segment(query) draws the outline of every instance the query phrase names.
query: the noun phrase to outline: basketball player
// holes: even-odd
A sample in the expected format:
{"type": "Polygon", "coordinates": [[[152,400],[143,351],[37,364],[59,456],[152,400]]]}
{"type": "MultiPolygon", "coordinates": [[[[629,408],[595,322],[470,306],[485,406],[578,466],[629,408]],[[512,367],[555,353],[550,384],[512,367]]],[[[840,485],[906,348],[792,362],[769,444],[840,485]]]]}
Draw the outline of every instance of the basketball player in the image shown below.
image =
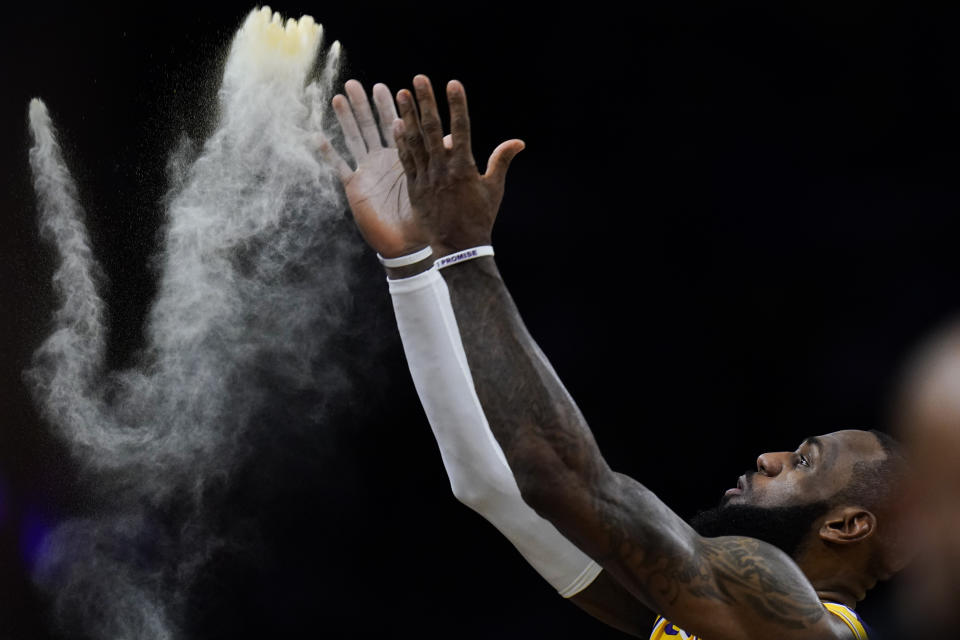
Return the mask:
{"type": "Polygon", "coordinates": [[[582,416],[524,326],[493,261],[490,239],[510,161],[524,146],[518,139],[497,146],[481,176],[473,162],[464,87],[454,80],[447,87],[452,133],[444,138],[430,82],[422,74],[413,79],[417,101],[408,89],[398,92],[399,119],[389,89],[377,84],[372,94],[379,113],[379,129],[361,84],[351,79],[333,104],[357,169],[347,164],[324,138],[318,142],[321,152],[340,174],[358,227],[384,264],[408,363],[456,495],[498,527],[540,574],[564,596],[599,619],[640,638],[692,637],[719,640],[750,638],[862,640],[868,636],[853,607],[877,581],[889,578],[907,562],[893,505],[903,462],[895,442],[879,432],[848,430],[807,438],[793,451],[765,453],[757,459],[757,470],[742,475],[717,508],[699,515],[691,527],[638,482],[608,468],[582,416]]]}

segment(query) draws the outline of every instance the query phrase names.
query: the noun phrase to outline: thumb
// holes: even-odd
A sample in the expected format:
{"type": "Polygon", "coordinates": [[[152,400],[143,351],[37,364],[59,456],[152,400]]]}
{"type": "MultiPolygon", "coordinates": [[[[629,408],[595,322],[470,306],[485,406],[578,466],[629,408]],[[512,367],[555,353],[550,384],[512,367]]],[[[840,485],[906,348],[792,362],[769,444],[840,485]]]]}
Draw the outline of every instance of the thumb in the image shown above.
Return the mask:
{"type": "Polygon", "coordinates": [[[487,164],[487,168],[484,178],[502,185],[505,180],[507,170],[511,162],[516,155],[525,148],[525,144],[522,140],[516,139],[512,139],[502,143],[495,148],[490,157],[487,164]]]}

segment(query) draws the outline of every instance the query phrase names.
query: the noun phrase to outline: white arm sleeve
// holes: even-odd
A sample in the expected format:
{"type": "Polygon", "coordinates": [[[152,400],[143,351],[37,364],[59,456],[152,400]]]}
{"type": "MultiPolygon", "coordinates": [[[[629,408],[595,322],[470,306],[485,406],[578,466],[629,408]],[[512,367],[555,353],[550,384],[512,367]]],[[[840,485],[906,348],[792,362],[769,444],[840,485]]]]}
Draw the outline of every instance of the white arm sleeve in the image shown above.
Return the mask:
{"type": "Polygon", "coordinates": [[[400,335],[415,386],[437,442],[455,496],[494,525],[518,550],[533,568],[564,597],[570,597],[587,587],[601,571],[601,567],[560,534],[550,522],[542,518],[524,502],[502,450],[490,430],[476,393],[446,285],[436,268],[409,278],[388,281],[400,335]]]}

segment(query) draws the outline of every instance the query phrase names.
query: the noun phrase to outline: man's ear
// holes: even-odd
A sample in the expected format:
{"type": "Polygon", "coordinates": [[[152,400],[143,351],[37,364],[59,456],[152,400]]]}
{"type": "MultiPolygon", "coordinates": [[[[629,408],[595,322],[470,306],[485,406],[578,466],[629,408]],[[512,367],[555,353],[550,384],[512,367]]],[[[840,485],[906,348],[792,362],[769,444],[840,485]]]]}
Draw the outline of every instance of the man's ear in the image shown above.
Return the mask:
{"type": "Polygon", "coordinates": [[[819,531],[819,537],[825,541],[840,544],[846,544],[861,541],[873,535],[877,527],[877,520],[873,513],[861,507],[851,506],[853,507],[843,507],[830,512],[819,531]]]}

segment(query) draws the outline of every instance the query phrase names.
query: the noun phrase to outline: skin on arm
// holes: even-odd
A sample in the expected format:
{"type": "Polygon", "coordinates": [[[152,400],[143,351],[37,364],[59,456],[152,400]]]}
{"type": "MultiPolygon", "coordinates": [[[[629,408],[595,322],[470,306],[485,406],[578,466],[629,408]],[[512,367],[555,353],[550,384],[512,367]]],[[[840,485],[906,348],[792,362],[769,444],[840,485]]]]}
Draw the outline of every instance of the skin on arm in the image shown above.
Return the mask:
{"type": "Polygon", "coordinates": [[[641,602],[606,571],[602,571],[588,587],[568,600],[598,620],[629,635],[637,637],[648,638],[657,615],[641,602]]]}
{"type": "MultiPolygon", "coordinates": [[[[317,145],[326,162],[336,170],[345,188],[353,215],[367,242],[382,255],[389,257],[407,254],[425,245],[425,237],[413,222],[406,181],[389,128],[397,114],[390,91],[382,83],[373,87],[373,100],[379,116],[380,130],[375,123],[371,107],[362,86],[356,80],[348,80],[345,87],[346,96],[338,94],[333,101],[334,109],[355,164],[355,169],[343,159],[326,138],[318,138],[317,145]],[[384,133],[385,142],[381,141],[380,133],[384,133]]],[[[655,616],[617,582],[602,572],[585,588],[568,599],[600,620],[616,628],[639,637],[647,637],[655,616]]],[[[543,526],[552,527],[537,517],[538,522],[514,519],[513,528],[529,526],[529,531],[522,535],[545,535],[543,526]]],[[[388,270],[391,279],[404,278],[415,274],[431,262],[388,270]]],[[[570,563],[569,555],[554,546],[549,546],[549,553],[565,554],[554,558],[553,562],[570,563]]],[[[473,477],[476,488],[483,489],[491,483],[483,477],[473,477]]],[[[452,138],[448,136],[441,141],[447,149],[452,148],[452,138]]],[[[498,483],[491,489],[500,494],[504,489],[498,483]]],[[[445,444],[452,445],[449,433],[445,444]]],[[[461,429],[468,429],[469,425],[461,425],[461,429]]],[[[438,444],[444,445],[437,434],[438,444]]],[[[497,518],[490,521],[497,525],[497,518]]],[[[437,391],[443,391],[443,383],[437,391]]]]}
{"type": "MultiPolygon", "coordinates": [[[[828,616],[808,580],[792,560],[776,548],[752,538],[702,538],[646,488],[634,480],[612,471],[604,460],[582,415],[525,327],[491,256],[465,262],[444,270],[477,392],[494,434],[507,457],[525,500],[570,540],[602,565],[611,576],[638,600],[690,632],[716,640],[752,637],[805,638],[850,638],[850,631],[834,616],[828,616]]],[[[392,128],[407,178],[414,214],[438,255],[489,243],[509,162],[524,146],[518,139],[502,143],[492,154],[485,174],[478,173],[471,154],[465,93],[461,84],[452,80],[447,87],[452,136],[451,148],[444,147],[435,100],[428,79],[418,75],[414,80],[419,116],[411,92],[404,90],[397,95],[400,117],[392,128]]]]}

